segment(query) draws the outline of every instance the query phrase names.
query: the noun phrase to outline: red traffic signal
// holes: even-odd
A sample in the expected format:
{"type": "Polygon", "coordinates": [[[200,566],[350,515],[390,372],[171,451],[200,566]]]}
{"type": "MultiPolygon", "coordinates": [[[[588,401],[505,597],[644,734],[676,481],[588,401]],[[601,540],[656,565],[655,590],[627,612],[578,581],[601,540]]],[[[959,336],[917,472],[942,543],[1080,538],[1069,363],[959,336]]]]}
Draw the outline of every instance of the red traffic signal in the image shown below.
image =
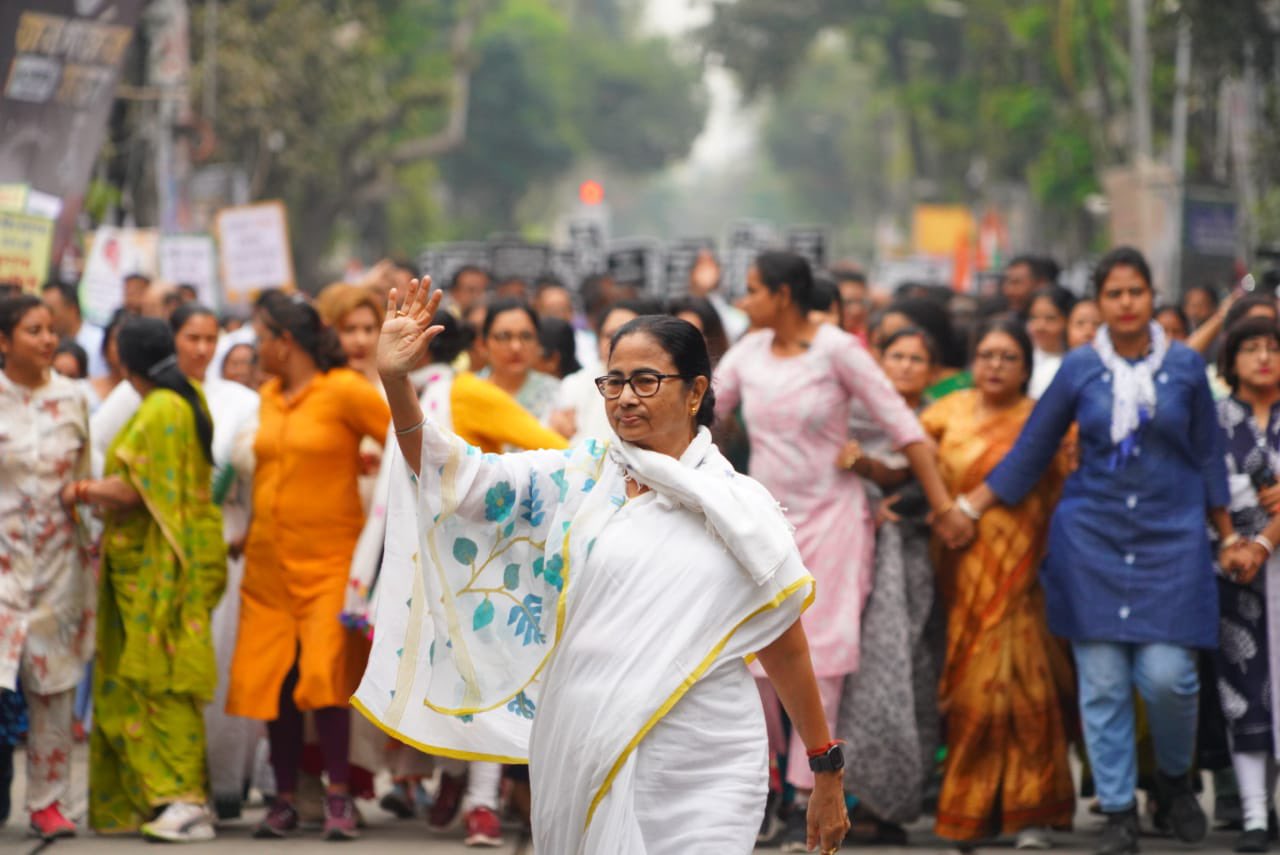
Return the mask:
{"type": "Polygon", "coordinates": [[[593,180],[588,180],[581,183],[579,189],[579,198],[582,203],[589,206],[593,206],[601,204],[604,200],[605,192],[603,186],[600,182],[593,180]]]}

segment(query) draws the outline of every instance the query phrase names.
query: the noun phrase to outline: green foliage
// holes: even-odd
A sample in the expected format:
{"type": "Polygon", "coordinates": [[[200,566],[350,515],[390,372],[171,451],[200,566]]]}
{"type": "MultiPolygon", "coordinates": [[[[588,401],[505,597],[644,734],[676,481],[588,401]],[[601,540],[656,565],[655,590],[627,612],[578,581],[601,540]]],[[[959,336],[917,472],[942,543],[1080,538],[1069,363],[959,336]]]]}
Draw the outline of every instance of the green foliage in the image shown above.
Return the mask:
{"type": "MultiPolygon", "coordinates": [[[[288,205],[299,279],[308,286],[322,281],[322,260],[346,239],[369,260],[389,251],[408,256],[429,241],[517,228],[523,200],[560,178],[580,158],[594,155],[634,173],[658,169],[686,153],[705,117],[696,62],[677,59],[666,42],[631,40],[625,36],[630,0],[593,0],[591,20],[610,30],[579,31],[559,0],[222,0],[218,16],[216,159],[241,165],[249,173],[253,198],[282,198],[288,205]],[[446,135],[457,71],[469,72],[470,92],[465,138],[446,135]],[[452,40],[459,20],[483,12],[473,38],[459,50],[452,40]]],[[[206,57],[198,56],[193,82],[195,102],[209,73],[206,57]]],[[[191,42],[198,51],[205,44],[199,18],[191,42]]]]}
{"type": "Polygon", "coordinates": [[[591,156],[622,173],[657,171],[686,154],[704,123],[706,106],[696,62],[679,60],[665,40],[616,41],[597,29],[576,29],[542,0],[507,0],[489,19],[477,45],[479,59],[474,76],[467,145],[442,160],[442,173],[450,191],[460,230],[471,234],[519,229],[523,199],[566,174],[573,164],[591,156]]]}

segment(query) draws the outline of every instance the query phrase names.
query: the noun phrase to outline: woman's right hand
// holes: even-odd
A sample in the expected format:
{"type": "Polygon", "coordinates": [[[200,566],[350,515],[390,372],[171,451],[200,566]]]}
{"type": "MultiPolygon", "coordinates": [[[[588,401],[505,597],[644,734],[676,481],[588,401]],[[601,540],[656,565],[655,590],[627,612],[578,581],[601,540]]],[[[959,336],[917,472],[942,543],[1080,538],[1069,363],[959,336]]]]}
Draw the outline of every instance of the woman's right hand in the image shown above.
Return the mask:
{"type": "Polygon", "coordinates": [[[387,308],[377,347],[377,367],[380,375],[384,380],[404,377],[427,362],[430,343],[444,328],[431,323],[442,299],[441,291],[430,292],[431,278],[412,279],[402,302],[396,290],[392,289],[389,295],[387,308]]]}

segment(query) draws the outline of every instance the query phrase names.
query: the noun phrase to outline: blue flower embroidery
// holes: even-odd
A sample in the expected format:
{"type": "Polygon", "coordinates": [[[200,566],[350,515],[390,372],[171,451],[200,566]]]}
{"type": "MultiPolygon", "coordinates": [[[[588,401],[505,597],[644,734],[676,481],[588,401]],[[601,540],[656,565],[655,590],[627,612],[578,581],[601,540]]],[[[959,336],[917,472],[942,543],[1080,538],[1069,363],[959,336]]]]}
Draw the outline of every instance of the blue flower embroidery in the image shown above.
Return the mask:
{"type": "Polygon", "coordinates": [[[544,519],[543,506],[536,484],[536,475],[531,472],[528,494],[521,504],[522,511],[521,518],[535,528],[541,525],[544,519]]]}
{"type": "Polygon", "coordinates": [[[555,483],[559,490],[559,501],[563,503],[567,496],[569,488],[565,470],[562,469],[555,472],[550,475],[551,480],[555,483]]]}
{"type": "Polygon", "coordinates": [[[516,493],[508,482],[503,481],[497,483],[486,492],[485,499],[485,519],[492,522],[503,522],[511,515],[516,503],[516,493]]]}
{"type": "Polygon", "coordinates": [[[556,553],[548,563],[541,556],[534,560],[532,567],[534,577],[544,576],[546,581],[558,590],[563,590],[563,574],[564,562],[561,554],[556,553]]]}
{"type": "Polygon", "coordinates": [[[542,598],[533,594],[528,594],[521,603],[512,607],[507,622],[508,626],[514,626],[515,637],[522,640],[523,646],[527,646],[532,643],[545,644],[546,638],[540,630],[540,621],[542,614],[542,598]]]}
{"type": "Polygon", "coordinates": [[[533,719],[535,714],[536,706],[534,702],[523,692],[519,692],[507,705],[507,710],[528,719],[533,719]]]}

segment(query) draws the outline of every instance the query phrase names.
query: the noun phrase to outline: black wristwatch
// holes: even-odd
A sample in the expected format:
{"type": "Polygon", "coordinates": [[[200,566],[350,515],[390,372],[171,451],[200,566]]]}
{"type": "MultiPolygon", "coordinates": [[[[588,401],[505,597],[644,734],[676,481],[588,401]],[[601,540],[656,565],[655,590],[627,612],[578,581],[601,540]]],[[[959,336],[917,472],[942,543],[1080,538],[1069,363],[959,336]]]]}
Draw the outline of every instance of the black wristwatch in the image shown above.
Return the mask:
{"type": "Polygon", "coordinates": [[[808,758],[810,769],[815,773],[840,771],[844,768],[845,762],[842,747],[838,744],[834,744],[819,756],[812,756],[808,758]]]}

